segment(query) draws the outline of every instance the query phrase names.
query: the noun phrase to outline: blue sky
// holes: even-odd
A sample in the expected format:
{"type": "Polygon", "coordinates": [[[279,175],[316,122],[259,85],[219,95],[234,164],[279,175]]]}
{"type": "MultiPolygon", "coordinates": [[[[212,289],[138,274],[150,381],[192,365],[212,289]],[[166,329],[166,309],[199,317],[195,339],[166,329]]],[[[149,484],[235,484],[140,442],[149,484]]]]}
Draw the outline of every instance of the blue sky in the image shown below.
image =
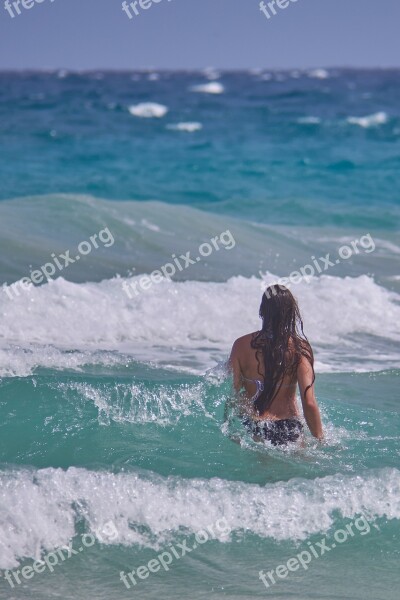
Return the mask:
{"type": "Polygon", "coordinates": [[[333,66],[400,66],[400,0],[287,0],[289,6],[268,20],[259,10],[259,0],[161,0],[131,19],[122,10],[122,0],[44,0],[38,5],[35,0],[22,0],[34,3],[34,7],[12,18],[4,8],[4,0],[0,0],[0,68],[64,68],[75,69],[118,68],[124,69],[152,67],[161,68],[200,68],[208,66],[227,68],[267,67],[274,68],[333,66]]]}

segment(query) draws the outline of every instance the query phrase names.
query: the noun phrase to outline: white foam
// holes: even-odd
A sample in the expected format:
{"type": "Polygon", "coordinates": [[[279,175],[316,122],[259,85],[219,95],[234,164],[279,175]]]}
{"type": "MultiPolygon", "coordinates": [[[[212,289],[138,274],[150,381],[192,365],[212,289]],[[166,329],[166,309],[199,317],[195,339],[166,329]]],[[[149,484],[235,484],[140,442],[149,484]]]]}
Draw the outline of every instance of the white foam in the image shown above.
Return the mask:
{"type": "Polygon", "coordinates": [[[388,122],[388,116],[385,112],[381,111],[364,117],[348,117],[347,122],[351,124],[357,125],[363,128],[377,127],[378,126],[384,124],[388,122]]]}
{"type": "Polygon", "coordinates": [[[202,129],[203,127],[201,123],[197,122],[179,122],[181,123],[167,125],[167,129],[185,132],[189,132],[189,133],[198,131],[202,129]]]}
{"type": "Polygon", "coordinates": [[[308,72],[308,76],[311,78],[322,79],[320,80],[327,79],[331,76],[327,70],[321,68],[317,68],[308,72]]]}
{"type": "Polygon", "coordinates": [[[128,109],[131,115],[142,118],[161,118],[165,116],[168,111],[168,107],[157,103],[148,102],[144,103],[140,103],[136,105],[129,106],[128,109]]]}
{"type": "MultiPolygon", "coordinates": [[[[26,557],[37,559],[45,553],[68,543],[77,534],[75,522],[84,520],[87,530],[98,536],[104,544],[138,545],[159,550],[175,539],[178,533],[192,534],[224,519],[232,532],[250,532],[262,538],[271,538],[275,540],[306,540],[310,535],[329,531],[340,518],[354,518],[364,513],[370,522],[380,517],[400,519],[400,472],[395,469],[382,469],[363,476],[335,475],[313,480],[296,479],[263,486],[223,480],[216,478],[210,480],[198,479],[164,478],[154,474],[94,472],[79,468],[70,468],[66,471],[50,468],[36,471],[23,470],[1,473],[2,507],[0,523],[0,568],[9,569],[17,567],[20,559],[26,557]],[[105,533],[108,522],[114,525],[105,533]]],[[[226,529],[214,527],[215,537],[221,542],[228,542],[236,538],[226,536],[226,529]]]]}
{"type": "Polygon", "coordinates": [[[26,377],[33,373],[37,368],[58,369],[64,369],[80,371],[84,365],[98,365],[115,366],[129,362],[130,357],[119,353],[100,351],[66,351],[51,345],[30,343],[23,347],[10,344],[0,346],[0,377],[26,377]]]}
{"type": "Polygon", "coordinates": [[[70,399],[72,393],[76,392],[81,399],[94,404],[98,412],[98,420],[100,424],[109,426],[110,422],[142,424],[155,423],[159,426],[175,425],[182,418],[195,414],[212,418],[203,402],[205,394],[203,382],[189,385],[183,384],[170,386],[166,384],[153,386],[150,390],[144,383],[129,383],[117,382],[113,385],[92,385],[88,383],[71,382],[67,383],[58,383],[53,386],[59,394],[65,395],[67,403],[70,399]]]}
{"type": "Polygon", "coordinates": [[[223,85],[219,82],[215,81],[211,81],[211,82],[194,86],[190,88],[190,91],[199,93],[212,94],[220,94],[224,93],[225,89],[223,85]]]}
{"type": "MultiPolygon", "coordinates": [[[[127,287],[131,297],[124,292],[122,285],[137,285],[142,275],[129,278],[116,278],[98,283],[75,284],[61,278],[11,298],[0,287],[0,312],[3,316],[0,334],[0,374],[23,373],[36,362],[56,365],[60,359],[60,351],[76,350],[82,353],[82,359],[87,359],[86,352],[113,351],[131,355],[139,360],[160,360],[169,365],[179,363],[202,370],[226,355],[234,339],[259,327],[258,311],[262,290],[262,279],[238,276],[221,283],[193,281],[178,282],[165,280],[136,295],[132,287],[127,287]],[[49,356],[52,347],[57,349],[54,359],[49,356]]],[[[399,295],[378,285],[367,275],[341,278],[323,275],[293,286],[292,291],[299,300],[303,313],[306,333],[316,348],[317,359],[319,347],[324,349],[324,363],[328,354],[335,358],[336,368],[347,371],[366,366],[365,359],[372,368],[374,362],[374,345],[370,338],[367,351],[363,336],[373,336],[397,344],[400,340],[398,324],[400,320],[399,295]]],[[[276,281],[278,276],[266,273],[263,286],[276,281]]],[[[382,369],[382,363],[377,355],[376,366],[382,369]]],[[[73,360],[66,354],[66,364],[73,360]]]]}

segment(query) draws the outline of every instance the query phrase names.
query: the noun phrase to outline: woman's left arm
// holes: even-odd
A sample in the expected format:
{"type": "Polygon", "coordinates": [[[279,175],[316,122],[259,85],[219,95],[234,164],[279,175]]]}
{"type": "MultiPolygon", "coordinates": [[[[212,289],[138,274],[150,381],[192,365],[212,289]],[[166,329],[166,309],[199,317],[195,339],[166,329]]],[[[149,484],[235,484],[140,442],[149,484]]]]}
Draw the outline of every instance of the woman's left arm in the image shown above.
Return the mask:
{"type": "Polygon", "coordinates": [[[242,382],[241,371],[238,353],[238,345],[236,340],[233,345],[231,353],[227,363],[228,371],[232,374],[233,380],[233,392],[232,397],[227,400],[225,404],[224,417],[224,423],[229,419],[229,409],[237,403],[237,398],[240,392],[242,386],[242,382]]]}
{"type": "Polygon", "coordinates": [[[240,392],[242,385],[242,377],[239,356],[238,340],[237,339],[233,345],[228,363],[228,369],[232,372],[233,376],[233,386],[236,393],[240,392]]]}

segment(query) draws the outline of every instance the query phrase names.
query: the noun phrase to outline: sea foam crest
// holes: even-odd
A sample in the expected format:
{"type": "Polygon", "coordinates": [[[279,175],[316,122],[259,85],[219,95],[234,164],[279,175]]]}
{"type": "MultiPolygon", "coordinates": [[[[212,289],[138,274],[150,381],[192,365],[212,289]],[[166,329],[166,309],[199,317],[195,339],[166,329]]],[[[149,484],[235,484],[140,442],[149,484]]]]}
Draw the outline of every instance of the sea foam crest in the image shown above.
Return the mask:
{"type": "Polygon", "coordinates": [[[202,382],[198,383],[173,385],[157,385],[150,389],[144,384],[139,382],[106,384],[94,385],[90,383],[76,382],[56,384],[57,393],[64,395],[67,402],[75,392],[80,398],[95,404],[98,411],[98,419],[101,424],[107,425],[112,421],[119,423],[132,423],[137,424],[156,423],[160,426],[175,424],[181,419],[197,412],[210,416],[203,403],[204,387],[202,382]]]}
{"type": "Polygon", "coordinates": [[[312,70],[308,72],[308,76],[311,78],[319,79],[323,80],[324,79],[328,79],[330,76],[329,72],[325,69],[321,68],[317,68],[312,70]]]}
{"type": "Polygon", "coordinates": [[[131,115],[141,118],[161,118],[165,116],[168,111],[168,107],[161,104],[148,102],[146,103],[140,103],[136,105],[129,106],[128,109],[131,115]]]}
{"type": "MultiPolygon", "coordinates": [[[[75,523],[83,520],[87,531],[93,532],[104,544],[138,545],[160,550],[184,531],[188,534],[204,529],[224,518],[232,534],[237,531],[250,532],[262,538],[271,538],[275,540],[306,540],[310,535],[328,531],[344,518],[352,519],[363,513],[370,522],[380,517],[400,519],[400,472],[396,469],[383,469],[361,476],[335,475],[313,480],[296,479],[262,486],[214,478],[210,480],[200,479],[163,478],[153,473],[139,474],[132,472],[115,474],[103,471],[91,471],[81,468],[57,469],[50,468],[36,471],[28,470],[2,472],[0,476],[2,495],[2,518],[0,522],[0,539],[8,542],[0,545],[0,568],[7,569],[16,568],[23,557],[37,559],[45,553],[68,543],[77,533],[75,523]],[[112,524],[113,536],[101,535],[107,524],[112,524]]],[[[227,543],[234,537],[227,537],[226,530],[216,533],[216,538],[227,543]]]]}
{"type": "MultiPolygon", "coordinates": [[[[258,311],[262,290],[269,284],[277,281],[277,276],[267,273],[262,278],[237,276],[221,283],[194,281],[177,282],[166,279],[139,292],[138,283],[142,277],[116,278],[98,283],[75,284],[61,278],[11,298],[2,289],[0,295],[0,312],[8,316],[3,320],[0,341],[0,374],[26,373],[25,365],[41,364],[42,358],[48,365],[52,363],[49,353],[51,348],[80,351],[85,361],[86,352],[113,351],[121,353],[121,360],[125,360],[126,353],[138,358],[137,353],[140,347],[140,360],[163,360],[181,356],[191,357],[191,363],[202,371],[224,357],[228,353],[234,339],[258,327],[258,311]]],[[[324,350],[324,364],[332,356],[337,367],[346,371],[356,369],[355,356],[364,367],[373,369],[374,364],[382,367],[372,341],[385,339],[395,348],[400,339],[398,324],[400,317],[399,295],[380,286],[369,276],[339,278],[327,275],[322,275],[292,286],[292,291],[298,299],[302,311],[308,337],[316,347],[318,357],[319,344],[324,350]],[[367,347],[365,338],[359,336],[369,336],[367,347]]],[[[66,364],[79,359],[66,354],[66,364]]],[[[58,351],[54,365],[62,358],[58,351]]]]}
{"type": "Polygon", "coordinates": [[[376,126],[382,125],[387,123],[389,119],[388,115],[385,112],[381,111],[364,117],[351,117],[353,116],[347,118],[347,122],[351,124],[357,125],[363,128],[378,127],[376,126]]]}
{"type": "Polygon", "coordinates": [[[193,92],[208,94],[215,94],[215,95],[224,93],[225,89],[221,83],[217,81],[211,81],[211,82],[194,86],[189,89],[193,92]]]}

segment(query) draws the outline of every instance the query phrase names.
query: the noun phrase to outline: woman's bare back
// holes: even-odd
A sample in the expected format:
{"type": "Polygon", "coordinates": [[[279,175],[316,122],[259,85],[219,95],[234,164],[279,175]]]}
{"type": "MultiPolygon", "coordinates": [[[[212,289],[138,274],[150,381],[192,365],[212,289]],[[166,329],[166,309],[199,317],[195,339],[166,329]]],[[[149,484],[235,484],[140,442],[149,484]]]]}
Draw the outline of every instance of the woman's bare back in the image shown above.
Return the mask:
{"type": "Polygon", "coordinates": [[[262,361],[257,361],[256,350],[250,345],[257,332],[246,335],[235,341],[231,362],[236,362],[236,373],[234,363],[233,366],[235,382],[235,389],[245,389],[246,408],[251,413],[253,420],[273,420],[293,418],[298,416],[298,412],[296,400],[297,378],[284,377],[282,383],[278,392],[267,411],[259,416],[250,402],[257,392],[257,385],[256,380],[264,382],[264,369],[262,361]]]}

